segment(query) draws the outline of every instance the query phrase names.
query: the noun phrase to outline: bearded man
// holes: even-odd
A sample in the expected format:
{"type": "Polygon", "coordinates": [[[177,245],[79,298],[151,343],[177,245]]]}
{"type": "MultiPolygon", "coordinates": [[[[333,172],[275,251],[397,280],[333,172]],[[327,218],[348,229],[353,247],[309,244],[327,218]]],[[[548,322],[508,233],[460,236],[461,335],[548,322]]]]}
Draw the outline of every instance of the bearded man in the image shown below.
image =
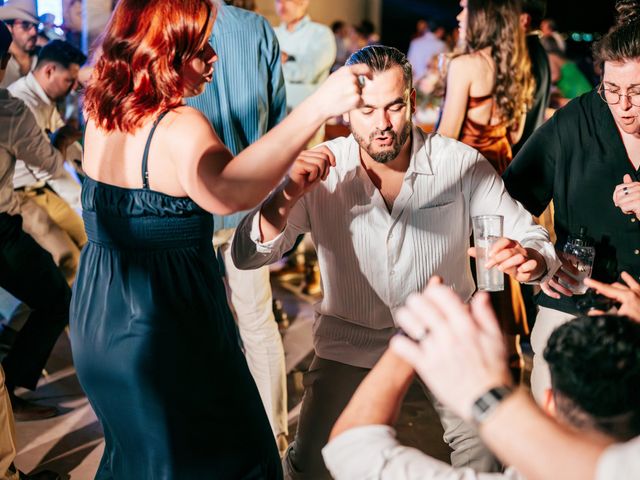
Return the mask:
{"type": "MultiPolygon", "coordinates": [[[[423,289],[432,275],[441,276],[466,302],[476,289],[471,273],[468,254],[472,215],[503,214],[505,238],[497,241],[492,260],[502,270],[522,282],[539,282],[560,266],[545,229],[536,225],[528,212],[509,196],[494,169],[477,151],[454,140],[435,134],[428,135],[411,125],[416,93],[412,86],[412,68],[405,55],[391,47],[369,46],[353,54],[346,64],[368,64],[374,74],[372,80],[362,80],[362,105],[345,116],[353,134],[301,153],[282,186],[239,224],[232,246],[234,263],[240,268],[251,269],[277,261],[294,243],[297,235],[310,232],[317,250],[324,295],[317,305],[313,333],[315,357],[304,379],[305,390],[296,437],[284,460],[285,478],[330,478],[320,455],[333,424],[358,386],[383,353],[396,330],[395,314],[410,294],[423,289]]],[[[436,404],[445,432],[444,440],[452,447],[452,465],[494,472],[498,464],[481,442],[473,426],[464,423],[450,411],[436,404]]]]}

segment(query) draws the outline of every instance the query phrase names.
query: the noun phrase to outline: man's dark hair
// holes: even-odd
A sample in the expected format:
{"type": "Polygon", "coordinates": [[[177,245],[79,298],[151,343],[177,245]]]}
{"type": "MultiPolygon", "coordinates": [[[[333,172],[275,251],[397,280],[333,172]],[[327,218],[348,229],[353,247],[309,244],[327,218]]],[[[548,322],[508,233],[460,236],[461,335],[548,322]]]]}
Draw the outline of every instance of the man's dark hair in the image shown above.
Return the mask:
{"type": "Polygon", "coordinates": [[[369,66],[373,72],[384,72],[398,65],[403,70],[403,74],[405,85],[408,89],[412,89],[412,67],[404,53],[393,47],[378,45],[371,45],[353,53],[346,62],[346,65],[364,64],[369,66]]]}
{"type": "Polygon", "coordinates": [[[225,0],[225,3],[232,6],[243,9],[251,11],[255,11],[256,6],[255,4],[255,0],[225,0]]]}
{"type": "Polygon", "coordinates": [[[331,28],[334,34],[338,32],[340,30],[345,26],[345,22],[340,20],[336,20],[338,21],[333,22],[331,26],[331,28]]]}
{"type": "Polygon", "coordinates": [[[41,48],[41,49],[38,55],[38,61],[36,67],[38,69],[47,64],[51,63],[55,63],[68,70],[73,63],[81,66],[86,62],[87,58],[83,52],[70,43],[62,40],[53,40],[41,48]]]}
{"type": "Polygon", "coordinates": [[[531,29],[536,29],[540,27],[541,22],[545,17],[546,14],[547,0],[522,0],[522,13],[528,14],[531,18],[531,29]]]}
{"type": "Polygon", "coordinates": [[[561,326],[552,333],[543,355],[549,365],[557,412],[571,425],[579,429],[592,429],[612,436],[619,440],[627,440],[640,434],[640,325],[626,317],[605,315],[594,317],[584,317],[573,320],[561,326]]]}
{"type": "Polygon", "coordinates": [[[12,36],[9,30],[5,24],[0,20],[0,57],[6,55],[12,42],[12,36]]]}

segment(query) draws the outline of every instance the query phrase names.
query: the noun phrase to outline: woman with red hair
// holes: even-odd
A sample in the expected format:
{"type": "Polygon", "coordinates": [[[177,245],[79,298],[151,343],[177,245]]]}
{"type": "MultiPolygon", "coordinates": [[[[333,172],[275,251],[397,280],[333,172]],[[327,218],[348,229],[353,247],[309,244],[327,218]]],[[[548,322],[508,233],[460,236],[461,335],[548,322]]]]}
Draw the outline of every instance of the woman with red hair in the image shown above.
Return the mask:
{"type": "Polygon", "coordinates": [[[322,87],[268,135],[233,159],[201,113],[183,104],[183,97],[199,94],[212,76],[216,55],[208,41],[217,10],[210,0],[119,0],[103,38],[101,54],[86,93],[85,105],[87,120],[84,166],[87,175],[82,194],[85,221],[89,242],[82,255],[72,303],[71,332],[73,353],[79,379],[104,429],[106,448],[96,479],[269,479],[282,477],[277,449],[261,400],[242,353],[211,243],[213,225],[211,213],[226,214],[256,206],[280,181],[315,131],[329,118],[352,109],[361,101],[359,75],[371,75],[366,66],[346,67],[330,77],[322,87]]]}

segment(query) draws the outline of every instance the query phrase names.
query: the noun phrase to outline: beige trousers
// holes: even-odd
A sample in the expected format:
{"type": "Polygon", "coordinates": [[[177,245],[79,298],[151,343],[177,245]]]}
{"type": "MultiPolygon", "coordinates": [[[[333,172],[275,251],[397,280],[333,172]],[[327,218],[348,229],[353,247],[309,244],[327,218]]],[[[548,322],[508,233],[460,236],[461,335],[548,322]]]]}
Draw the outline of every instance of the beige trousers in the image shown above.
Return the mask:
{"type": "Polygon", "coordinates": [[[51,254],[55,263],[62,271],[69,284],[73,283],[79,262],[80,251],[87,242],[87,238],[82,220],[76,212],[61,198],[53,192],[47,189],[43,189],[36,191],[16,192],[19,202],[19,210],[14,213],[19,213],[23,219],[23,230],[31,236],[37,243],[51,254]]]}

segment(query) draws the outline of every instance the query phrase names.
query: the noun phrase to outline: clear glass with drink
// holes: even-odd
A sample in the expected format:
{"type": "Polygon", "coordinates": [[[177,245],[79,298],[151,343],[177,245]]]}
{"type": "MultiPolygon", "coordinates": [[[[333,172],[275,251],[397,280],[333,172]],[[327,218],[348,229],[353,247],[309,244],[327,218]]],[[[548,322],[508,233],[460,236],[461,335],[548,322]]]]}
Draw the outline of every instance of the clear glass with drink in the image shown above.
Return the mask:
{"type": "Polygon", "coordinates": [[[489,259],[489,254],[495,244],[503,235],[503,216],[499,215],[483,215],[472,218],[474,238],[474,245],[476,249],[476,262],[477,286],[479,291],[504,291],[504,274],[496,266],[488,270],[485,266],[489,259]]]}
{"type": "Polygon", "coordinates": [[[574,279],[578,285],[572,285],[562,281],[559,283],[578,296],[586,293],[588,288],[584,283],[584,278],[590,278],[595,258],[595,248],[592,244],[591,239],[587,236],[585,227],[580,227],[580,233],[576,236],[569,236],[566,244],[563,249],[563,255],[568,262],[574,267],[575,271],[571,272],[565,269],[565,273],[574,279]]]}

